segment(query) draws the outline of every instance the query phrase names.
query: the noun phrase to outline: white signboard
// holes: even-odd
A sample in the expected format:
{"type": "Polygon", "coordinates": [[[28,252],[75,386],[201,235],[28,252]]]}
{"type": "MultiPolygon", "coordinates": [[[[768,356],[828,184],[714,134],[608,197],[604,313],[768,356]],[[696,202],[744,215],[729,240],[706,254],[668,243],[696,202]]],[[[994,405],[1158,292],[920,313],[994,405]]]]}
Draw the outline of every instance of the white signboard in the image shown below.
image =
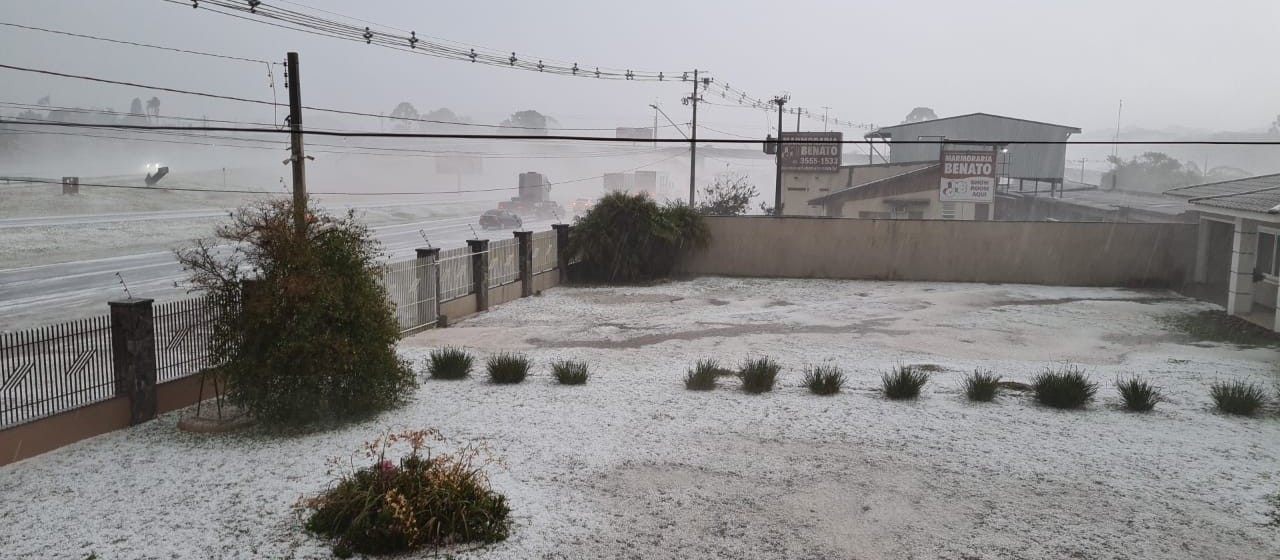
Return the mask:
{"type": "Polygon", "coordinates": [[[993,203],[996,183],[996,153],[992,151],[942,151],[943,168],[940,189],[940,201],[945,202],[993,203]]]}

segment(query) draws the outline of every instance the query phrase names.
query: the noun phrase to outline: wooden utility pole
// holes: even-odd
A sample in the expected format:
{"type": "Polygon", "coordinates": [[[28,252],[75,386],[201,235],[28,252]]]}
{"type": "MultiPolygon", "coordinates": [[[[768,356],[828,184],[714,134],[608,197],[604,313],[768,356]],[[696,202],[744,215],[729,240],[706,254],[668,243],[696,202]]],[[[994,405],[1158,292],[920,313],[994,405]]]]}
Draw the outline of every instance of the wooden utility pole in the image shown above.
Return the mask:
{"type": "Polygon", "coordinates": [[[690,139],[691,146],[690,151],[691,162],[690,167],[689,202],[689,206],[693,207],[695,202],[696,153],[697,110],[699,99],[698,95],[699,71],[695,69],[693,73],[693,94],[689,99],[692,104],[692,121],[690,139]]]}
{"type": "Polygon", "coordinates": [[[293,187],[293,210],[296,229],[300,232],[306,231],[306,203],[307,197],[305,183],[305,157],[303,143],[299,68],[297,52],[288,52],[286,64],[287,80],[286,86],[289,90],[289,105],[290,109],[289,120],[291,131],[291,155],[293,187]]]}
{"type": "Polygon", "coordinates": [[[798,107],[795,109],[796,115],[796,132],[801,132],[801,116],[803,109],[798,107]]]}
{"type": "Polygon", "coordinates": [[[776,174],[775,195],[774,216],[781,216],[783,207],[782,172],[782,163],[783,145],[782,138],[784,105],[790,99],[786,95],[775,97],[772,102],[777,105],[778,117],[778,130],[779,134],[777,148],[775,156],[776,160],[776,174]]]}

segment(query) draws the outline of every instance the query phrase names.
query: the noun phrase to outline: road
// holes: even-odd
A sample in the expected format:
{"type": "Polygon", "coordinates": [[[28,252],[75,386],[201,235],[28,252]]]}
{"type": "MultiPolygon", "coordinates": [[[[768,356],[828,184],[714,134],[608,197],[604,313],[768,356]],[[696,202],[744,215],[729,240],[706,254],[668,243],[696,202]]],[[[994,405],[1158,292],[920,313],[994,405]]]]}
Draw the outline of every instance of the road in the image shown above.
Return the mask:
{"type": "MultiPolygon", "coordinates": [[[[125,297],[124,281],[133,297],[152,298],[160,302],[188,297],[187,289],[176,284],[187,277],[171,253],[162,251],[71,262],[0,270],[0,332],[45,325],[108,313],[107,300],[125,297]]],[[[427,246],[421,235],[426,235],[433,246],[447,248],[460,247],[477,234],[495,240],[512,237],[510,230],[479,232],[475,216],[452,218],[438,218],[370,228],[392,261],[413,258],[415,248],[427,246]]],[[[525,222],[525,229],[540,231],[550,229],[553,220],[525,222]]],[[[85,216],[66,218],[83,222],[85,216]]],[[[49,220],[62,218],[39,218],[49,220]]]]}

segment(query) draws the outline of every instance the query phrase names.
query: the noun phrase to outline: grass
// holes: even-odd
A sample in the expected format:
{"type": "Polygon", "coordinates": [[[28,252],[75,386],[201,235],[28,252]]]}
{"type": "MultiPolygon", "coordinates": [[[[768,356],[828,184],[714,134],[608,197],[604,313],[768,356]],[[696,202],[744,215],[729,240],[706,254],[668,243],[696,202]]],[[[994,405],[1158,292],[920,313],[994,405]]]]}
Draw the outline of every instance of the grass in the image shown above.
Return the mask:
{"type": "Polygon", "coordinates": [[[698,360],[693,368],[688,371],[684,380],[686,389],[691,390],[711,390],[716,388],[717,384],[717,378],[725,371],[716,360],[710,359],[698,360]]]}
{"type": "Polygon", "coordinates": [[[1081,408],[1093,400],[1097,390],[1097,384],[1089,379],[1082,368],[1069,364],[1065,364],[1056,370],[1049,368],[1034,377],[1031,384],[1036,401],[1050,407],[1064,409],[1081,408]]]}
{"type": "Polygon", "coordinates": [[[504,352],[489,357],[486,364],[489,377],[492,382],[498,384],[513,384],[522,382],[527,376],[532,362],[524,355],[504,352]]]}
{"type": "Polygon", "coordinates": [[[888,373],[882,374],[882,392],[889,399],[897,400],[914,399],[918,397],[921,389],[929,380],[931,374],[911,365],[897,365],[888,373]]]}
{"type": "Polygon", "coordinates": [[[585,384],[590,376],[586,362],[568,360],[555,361],[552,365],[552,371],[554,376],[559,383],[565,385],[578,385],[585,384]]]}
{"type": "Polygon", "coordinates": [[[434,379],[447,379],[452,380],[465,378],[471,372],[475,359],[463,349],[455,347],[446,347],[430,351],[428,368],[429,376],[434,379]]]}
{"type": "Polygon", "coordinates": [[[1139,377],[1135,376],[1125,379],[1116,380],[1116,387],[1122,399],[1127,410],[1135,412],[1146,412],[1152,410],[1156,404],[1163,401],[1161,389],[1139,377]]]}
{"type": "Polygon", "coordinates": [[[747,359],[739,369],[738,376],[741,380],[743,391],[755,394],[771,391],[776,381],[777,375],[780,370],[780,365],[768,356],[764,357],[747,359]]]}
{"type": "Polygon", "coordinates": [[[981,402],[991,402],[997,395],[1001,378],[988,371],[975,370],[973,374],[965,377],[962,384],[963,389],[966,396],[970,401],[981,402]]]}
{"type": "Polygon", "coordinates": [[[1222,412],[1235,415],[1248,416],[1254,416],[1267,402],[1268,396],[1264,388],[1259,385],[1238,380],[1228,382],[1214,382],[1211,387],[1210,393],[1217,409],[1222,412]]]}
{"type": "Polygon", "coordinates": [[[1265,328],[1219,310],[1209,310],[1163,316],[1160,320],[1167,328],[1201,341],[1225,343],[1248,347],[1280,346],[1280,335],[1265,328]]]}
{"type": "Polygon", "coordinates": [[[831,395],[839,393],[847,378],[837,365],[820,365],[806,368],[804,375],[803,383],[813,393],[817,395],[831,395]]]}

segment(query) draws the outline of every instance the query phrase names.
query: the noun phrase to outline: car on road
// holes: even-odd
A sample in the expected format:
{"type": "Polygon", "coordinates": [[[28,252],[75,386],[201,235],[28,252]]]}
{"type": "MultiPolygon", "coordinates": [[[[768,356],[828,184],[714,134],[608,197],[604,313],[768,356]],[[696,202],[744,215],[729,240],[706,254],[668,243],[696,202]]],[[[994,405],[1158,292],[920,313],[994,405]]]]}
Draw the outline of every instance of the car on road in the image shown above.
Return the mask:
{"type": "Polygon", "coordinates": [[[484,230],[493,229],[518,228],[524,226],[520,217],[510,211],[499,209],[485,211],[479,218],[479,223],[484,230]]]}
{"type": "Polygon", "coordinates": [[[584,198],[580,198],[571,202],[569,206],[571,211],[576,214],[586,213],[590,210],[594,203],[592,200],[584,198]]]}

